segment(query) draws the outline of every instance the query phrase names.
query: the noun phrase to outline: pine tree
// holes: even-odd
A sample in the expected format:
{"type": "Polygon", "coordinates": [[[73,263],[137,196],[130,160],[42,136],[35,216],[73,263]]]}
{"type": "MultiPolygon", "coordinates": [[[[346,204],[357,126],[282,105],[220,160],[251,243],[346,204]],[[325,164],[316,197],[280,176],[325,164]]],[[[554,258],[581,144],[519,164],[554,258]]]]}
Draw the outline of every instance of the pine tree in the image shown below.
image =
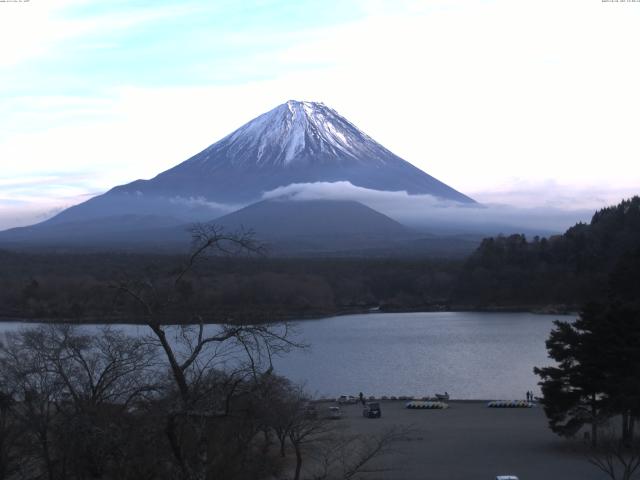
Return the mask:
{"type": "Polygon", "coordinates": [[[552,431],[562,436],[572,437],[585,425],[590,425],[592,445],[597,443],[597,427],[607,416],[606,377],[600,355],[601,343],[598,338],[599,323],[602,307],[592,303],[586,307],[577,321],[573,322],[554,321],[555,327],[546,343],[549,356],[557,362],[557,366],[535,368],[534,372],[541,377],[541,385],[543,396],[542,402],[552,431]]]}

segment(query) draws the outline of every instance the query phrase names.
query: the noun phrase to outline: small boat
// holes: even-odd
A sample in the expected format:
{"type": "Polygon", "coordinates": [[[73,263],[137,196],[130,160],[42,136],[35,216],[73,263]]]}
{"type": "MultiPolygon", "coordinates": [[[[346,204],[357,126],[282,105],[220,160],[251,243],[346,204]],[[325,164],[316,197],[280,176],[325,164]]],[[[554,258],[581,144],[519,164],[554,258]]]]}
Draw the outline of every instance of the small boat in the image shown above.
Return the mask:
{"type": "Polygon", "coordinates": [[[446,391],[444,394],[440,394],[436,393],[435,396],[437,400],[442,401],[448,401],[449,399],[449,395],[446,391]]]}
{"type": "Polygon", "coordinates": [[[490,408],[531,408],[535,406],[534,403],[523,400],[496,400],[488,402],[487,406],[490,408]]]}
{"type": "Polygon", "coordinates": [[[410,409],[446,409],[449,407],[446,403],[438,401],[418,401],[414,400],[409,402],[405,404],[405,408],[410,409]]]}

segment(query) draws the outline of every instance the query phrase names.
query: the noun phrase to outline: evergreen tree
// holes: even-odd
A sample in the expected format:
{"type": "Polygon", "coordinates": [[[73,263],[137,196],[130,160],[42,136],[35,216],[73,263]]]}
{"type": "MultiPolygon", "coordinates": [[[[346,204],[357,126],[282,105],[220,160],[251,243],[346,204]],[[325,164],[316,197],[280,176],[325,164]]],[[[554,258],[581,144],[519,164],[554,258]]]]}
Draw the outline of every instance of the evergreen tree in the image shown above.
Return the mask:
{"type": "Polygon", "coordinates": [[[598,321],[602,308],[594,303],[585,308],[579,319],[573,322],[554,321],[555,327],[546,343],[549,356],[557,362],[557,366],[534,368],[534,372],[541,377],[541,385],[543,396],[542,402],[552,431],[562,436],[573,436],[585,425],[591,425],[591,439],[594,446],[597,441],[597,427],[606,417],[606,380],[599,352],[601,344],[598,338],[598,321]]]}
{"type": "Polygon", "coordinates": [[[609,290],[606,302],[589,304],[574,323],[556,322],[547,344],[549,356],[557,362],[557,366],[533,369],[541,378],[541,385],[544,397],[543,404],[552,430],[561,435],[572,436],[585,424],[591,424],[593,444],[597,441],[597,424],[608,417],[620,416],[622,423],[620,431],[623,445],[632,445],[635,423],[640,414],[640,249],[621,258],[609,277],[609,290]]]}

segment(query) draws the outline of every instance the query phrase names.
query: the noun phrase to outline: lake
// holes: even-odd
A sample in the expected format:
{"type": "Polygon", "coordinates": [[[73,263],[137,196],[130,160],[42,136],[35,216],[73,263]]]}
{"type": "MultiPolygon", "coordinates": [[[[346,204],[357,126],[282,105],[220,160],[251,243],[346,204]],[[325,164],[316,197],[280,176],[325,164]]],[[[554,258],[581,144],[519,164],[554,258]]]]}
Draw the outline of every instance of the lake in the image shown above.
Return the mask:
{"type": "Polygon", "coordinates": [[[397,313],[351,315],[304,322],[299,324],[300,336],[312,345],[309,352],[296,352],[277,362],[278,371],[295,380],[305,381],[309,391],[320,395],[335,396],[340,394],[391,395],[425,396],[446,391],[454,398],[468,399],[523,398],[527,389],[539,393],[533,367],[551,364],[544,347],[554,319],[573,320],[573,316],[541,315],[517,313],[430,312],[426,313],[397,313]]]}
{"type": "MultiPolygon", "coordinates": [[[[546,354],[545,343],[554,319],[573,320],[573,316],[515,313],[429,312],[425,313],[379,313],[350,315],[298,322],[296,327],[298,339],[310,345],[307,351],[297,351],[275,361],[276,371],[294,380],[305,383],[307,391],[318,396],[356,395],[362,391],[365,395],[424,396],[447,391],[454,399],[505,399],[524,398],[526,390],[531,390],[538,394],[537,379],[532,370],[534,366],[543,366],[551,363],[546,354]]],[[[18,322],[0,323],[0,332],[15,330],[29,324],[18,322]]],[[[146,327],[131,325],[119,326],[131,334],[147,333],[146,327]]]]}

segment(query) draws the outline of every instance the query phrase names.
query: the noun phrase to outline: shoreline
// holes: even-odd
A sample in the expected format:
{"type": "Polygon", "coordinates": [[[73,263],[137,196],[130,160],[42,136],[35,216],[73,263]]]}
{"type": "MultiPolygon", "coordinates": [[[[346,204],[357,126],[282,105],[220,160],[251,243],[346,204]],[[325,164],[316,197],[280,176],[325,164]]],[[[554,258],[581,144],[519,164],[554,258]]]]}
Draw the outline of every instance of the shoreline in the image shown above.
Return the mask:
{"type": "MultiPolygon", "coordinates": [[[[496,313],[530,313],[536,315],[578,315],[579,310],[576,306],[562,305],[494,306],[461,305],[437,305],[430,308],[426,305],[419,308],[391,308],[377,307],[344,309],[331,312],[297,314],[293,313],[284,315],[275,316],[273,320],[253,323],[260,324],[317,320],[352,315],[375,314],[429,313],[444,312],[454,313],[461,312],[496,313]]],[[[145,321],[138,321],[134,319],[112,318],[102,318],[90,317],[82,319],[76,319],[44,317],[23,317],[0,313],[0,323],[18,322],[27,323],[52,323],[82,325],[95,325],[99,324],[120,325],[146,325],[145,321]]],[[[221,324],[225,322],[205,321],[204,324],[221,324]]],[[[166,325],[184,325],[188,323],[166,323],[166,325]]],[[[241,322],[229,322],[232,324],[241,322]]],[[[246,322],[247,326],[252,322],[246,322]]]]}
{"type": "MultiPolygon", "coordinates": [[[[481,399],[460,399],[452,398],[448,400],[438,400],[437,398],[429,397],[416,397],[408,398],[403,396],[402,398],[396,397],[395,399],[391,398],[377,397],[366,397],[365,400],[367,402],[371,401],[394,404],[399,403],[404,403],[414,401],[439,402],[446,404],[488,404],[489,402],[502,401],[526,401],[525,399],[515,398],[503,398],[481,399]]],[[[321,398],[310,400],[311,403],[320,404],[330,403],[334,404],[338,403],[336,399],[321,397],[321,398]]],[[[539,400],[530,401],[534,409],[542,405],[539,400]]],[[[351,406],[361,406],[359,399],[357,403],[345,404],[340,404],[340,406],[350,407],[351,406]]]]}

